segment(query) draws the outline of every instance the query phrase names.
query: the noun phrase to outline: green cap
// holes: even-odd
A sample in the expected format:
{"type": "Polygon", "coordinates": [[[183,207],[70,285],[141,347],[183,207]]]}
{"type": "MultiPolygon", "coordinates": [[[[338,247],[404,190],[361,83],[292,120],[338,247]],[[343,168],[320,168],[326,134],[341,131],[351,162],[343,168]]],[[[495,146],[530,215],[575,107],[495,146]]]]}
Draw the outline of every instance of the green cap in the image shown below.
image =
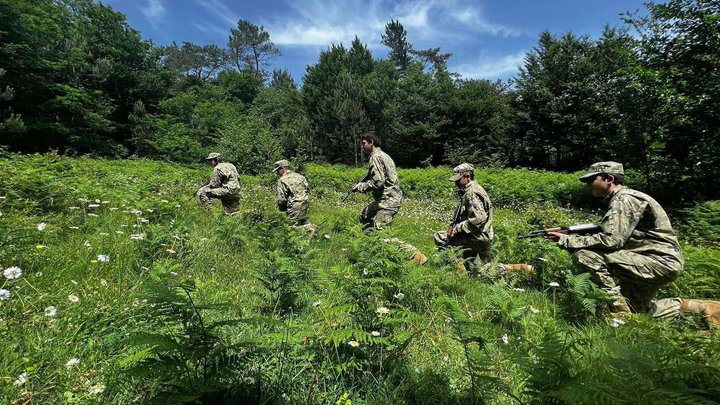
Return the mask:
{"type": "Polygon", "coordinates": [[[454,182],[460,179],[464,176],[473,173],[474,169],[474,166],[468,163],[463,163],[453,168],[453,175],[448,180],[454,182]]]}
{"type": "Polygon", "coordinates": [[[214,153],[210,153],[205,159],[206,160],[210,160],[215,159],[219,160],[221,159],[221,155],[218,153],[212,152],[214,153]]]}
{"type": "Polygon", "coordinates": [[[290,167],[290,164],[288,160],[284,159],[283,159],[274,163],[274,168],[273,170],[274,172],[283,167],[290,167]]]}
{"type": "Polygon", "coordinates": [[[607,161],[605,162],[597,162],[591,165],[588,169],[588,173],[579,178],[580,181],[585,182],[592,179],[596,176],[603,173],[615,175],[624,175],[623,164],[611,161],[607,161]]]}

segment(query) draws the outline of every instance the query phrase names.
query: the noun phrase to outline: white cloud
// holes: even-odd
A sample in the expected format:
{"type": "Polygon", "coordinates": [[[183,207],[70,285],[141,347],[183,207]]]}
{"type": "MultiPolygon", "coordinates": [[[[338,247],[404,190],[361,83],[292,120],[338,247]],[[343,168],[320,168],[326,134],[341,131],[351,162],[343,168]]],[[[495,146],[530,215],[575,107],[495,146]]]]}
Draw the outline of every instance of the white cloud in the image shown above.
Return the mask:
{"type": "Polygon", "coordinates": [[[490,79],[497,78],[506,74],[517,71],[519,66],[523,63],[526,53],[524,50],[519,52],[492,59],[486,56],[482,56],[478,58],[476,63],[468,64],[461,64],[455,67],[450,67],[450,70],[459,73],[465,79],[490,79]]]}
{"type": "Polygon", "coordinates": [[[200,0],[199,4],[206,8],[216,15],[219,18],[226,22],[230,27],[235,28],[239,19],[239,17],[226,5],[220,0],[200,0]]]}
{"type": "Polygon", "coordinates": [[[160,0],[147,0],[147,5],[139,7],[142,13],[149,21],[153,21],[158,18],[164,16],[166,12],[165,8],[160,0]]]}
{"type": "Polygon", "coordinates": [[[207,21],[200,19],[202,20],[193,20],[192,23],[193,26],[200,31],[207,34],[211,34],[220,35],[227,38],[230,34],[230,28],[224,28],[220,26],[213,24],[207,22],[207,21]]]}
{"type": "MultiPolygon", "coordinates": [[[[483,34],[504,37],[521,35],[523,31],[487,20],[483,15],[481,9],[473,5],[459,4],[468,0],[394,0],[347,0],[340,2],[332,0],[287,0],[293,13],[262,22],[276,45],[303,46],[325,46],[331,43],[341,43],[349,44],[356,35],[372,48],[379,47],[385,24],[393,19],[401,22],[408,32],[408,40],[419,48],[424,46],[416,43],[430,42],[434,46],[444,40],[460,40],[483,34]]],[[[203,0],[203,2],[221,3],[220,0],[203,0]]]]}

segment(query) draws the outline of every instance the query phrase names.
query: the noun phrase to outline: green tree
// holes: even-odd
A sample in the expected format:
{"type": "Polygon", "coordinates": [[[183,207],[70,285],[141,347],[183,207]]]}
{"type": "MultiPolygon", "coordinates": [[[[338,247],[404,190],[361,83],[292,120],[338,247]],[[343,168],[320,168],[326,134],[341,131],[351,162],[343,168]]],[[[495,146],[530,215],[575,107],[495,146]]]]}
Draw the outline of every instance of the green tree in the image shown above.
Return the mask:
{"type": "Polygon", "coordinates": [[[193,76],[202,81],[204,81],[219,73],[227,61],[227,52],[214,44],[201,46],[188,42],[183,42],[182,46],[178,47],[175,43],[165,49],[165,63],[167,67],[187,77],[193,76]]]}
{"type": "Polygon", "coordinates": [[[395,66],[403,72],[411,61],[410,53],[412,46],[407,40],[407,33],[400,21],[392,20],[385,25],[385,32],[382,36],[382,43],[390,49],[388,56],[390,60],[394,62],[395,66]]]}
{"type": "Polygon", "coordinates": [[[231,34],[228,40],[228,45],[230,57],[232,62],[239,71],[247,70],[253,72],[256,76],[265,78],[267,74],[263,67],[268,66],[273,58],[280,55],[280,50],[271,42],[269,33],[261,26],[254,25],[249,21],[240,19],[237,24],[237,28],[231,29],[231,34]]]}

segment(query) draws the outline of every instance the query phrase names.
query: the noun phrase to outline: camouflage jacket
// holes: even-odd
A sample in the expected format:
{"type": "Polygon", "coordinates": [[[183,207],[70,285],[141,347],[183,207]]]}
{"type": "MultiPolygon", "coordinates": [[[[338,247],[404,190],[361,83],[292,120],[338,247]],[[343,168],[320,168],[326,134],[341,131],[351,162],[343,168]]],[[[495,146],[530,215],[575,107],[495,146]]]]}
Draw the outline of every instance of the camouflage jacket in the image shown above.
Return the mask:
{"type": "Polygon", "coordinates": [[[279,178],[276,185],[278,207],[282,210],[286,209],[288,205],[291,205],[297,203],[308,203],[308,182],[304,176],[296,172],[288,171],[279,178]]]}
{"type": "Polygon", "coordinates": [[[455,227],[458,232],[470,234],[476,237],[481,237],[487,239],[493,239],[493,230],[492,226],[493,218],[493,212],[491,203],[489,197],[484,189],[474,180],[468,183],[460,192],[460,199],[461,209],[457,223],[455,227]]]}
{"type": "Polygon", "coordinates": [[[603,218],[601,224],[603,232],[592,235],[563,235],[557,243],[562,247],[572,249],[628,250],[642,254],[660,256],[667,259],[672,259],[682,265],[683,260],[678,241],[666,212],[652,197],[639,191],[624,187],[611,195],[609,201],[609,209],[603,218]]]}
{"type": "Polygon", "coordinates": [[[399,181],[396,168],[393,160],[384,152],[379,147],[375,147],[370,155],[368,172],[366,176],[367,180],[358,184],[357,188],[359,192],[364,192],[372,191],[374,199],[380,202],[381,208],[399,206],[402,200],[402,192],[399,186],[399,181]]]}
{"type": "Polygon", "coordinates": [[[212,175],[208,184],[208,188],[225,188],[230,191],[239,193],[240,188],[239,177],[236,167],[230,163],[223,162],[218,164],[214,167],[212,175]]]}

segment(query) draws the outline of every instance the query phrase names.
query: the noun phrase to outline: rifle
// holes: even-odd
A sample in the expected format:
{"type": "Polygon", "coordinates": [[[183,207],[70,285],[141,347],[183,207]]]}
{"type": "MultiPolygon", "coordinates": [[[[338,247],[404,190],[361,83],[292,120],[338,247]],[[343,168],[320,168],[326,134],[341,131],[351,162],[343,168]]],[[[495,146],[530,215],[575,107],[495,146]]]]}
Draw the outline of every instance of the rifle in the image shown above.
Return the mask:
{"type": "Polygon", "coordinates": [[[463,205],[462,203],[462,199],[461,199],[456,208],[452,221],[451,221],[448,229],[448,233],[451,233],[450,232],[459,221],[459,217],[462,210],[463,205]]]}
{"type": "Polygon", "coordinates": [[[354,187],[358,184],[365,181],[369,178],[370,174],[369,170],[365,175],[365,176],[355,183],[354,184],[341,201],[342,202],[339,203],[344,204],[353,192],[354,187]]]}
{"type": "Polygon", "coordinates": [[[200,190],[201,189],[209,185],[209,183],[208,183],[198,188],[198,189],[194,194],[187,199],[188,202],[193,200],[198,194],[200,190]]]}
{"type": "Polygon", "coordinates": [[[539,237],[546,237],[549,232],[557,232],[565,234],[573,234],[586,235],[598,233],[602,232],[602,228],[598,225],[592,224],[581,224],[567,227],[558,227],[545,229],[535,230],[531,231],[530,233],[525,235],[521,234],[518,234],[518,239],[525,239],[539,237]]]}

